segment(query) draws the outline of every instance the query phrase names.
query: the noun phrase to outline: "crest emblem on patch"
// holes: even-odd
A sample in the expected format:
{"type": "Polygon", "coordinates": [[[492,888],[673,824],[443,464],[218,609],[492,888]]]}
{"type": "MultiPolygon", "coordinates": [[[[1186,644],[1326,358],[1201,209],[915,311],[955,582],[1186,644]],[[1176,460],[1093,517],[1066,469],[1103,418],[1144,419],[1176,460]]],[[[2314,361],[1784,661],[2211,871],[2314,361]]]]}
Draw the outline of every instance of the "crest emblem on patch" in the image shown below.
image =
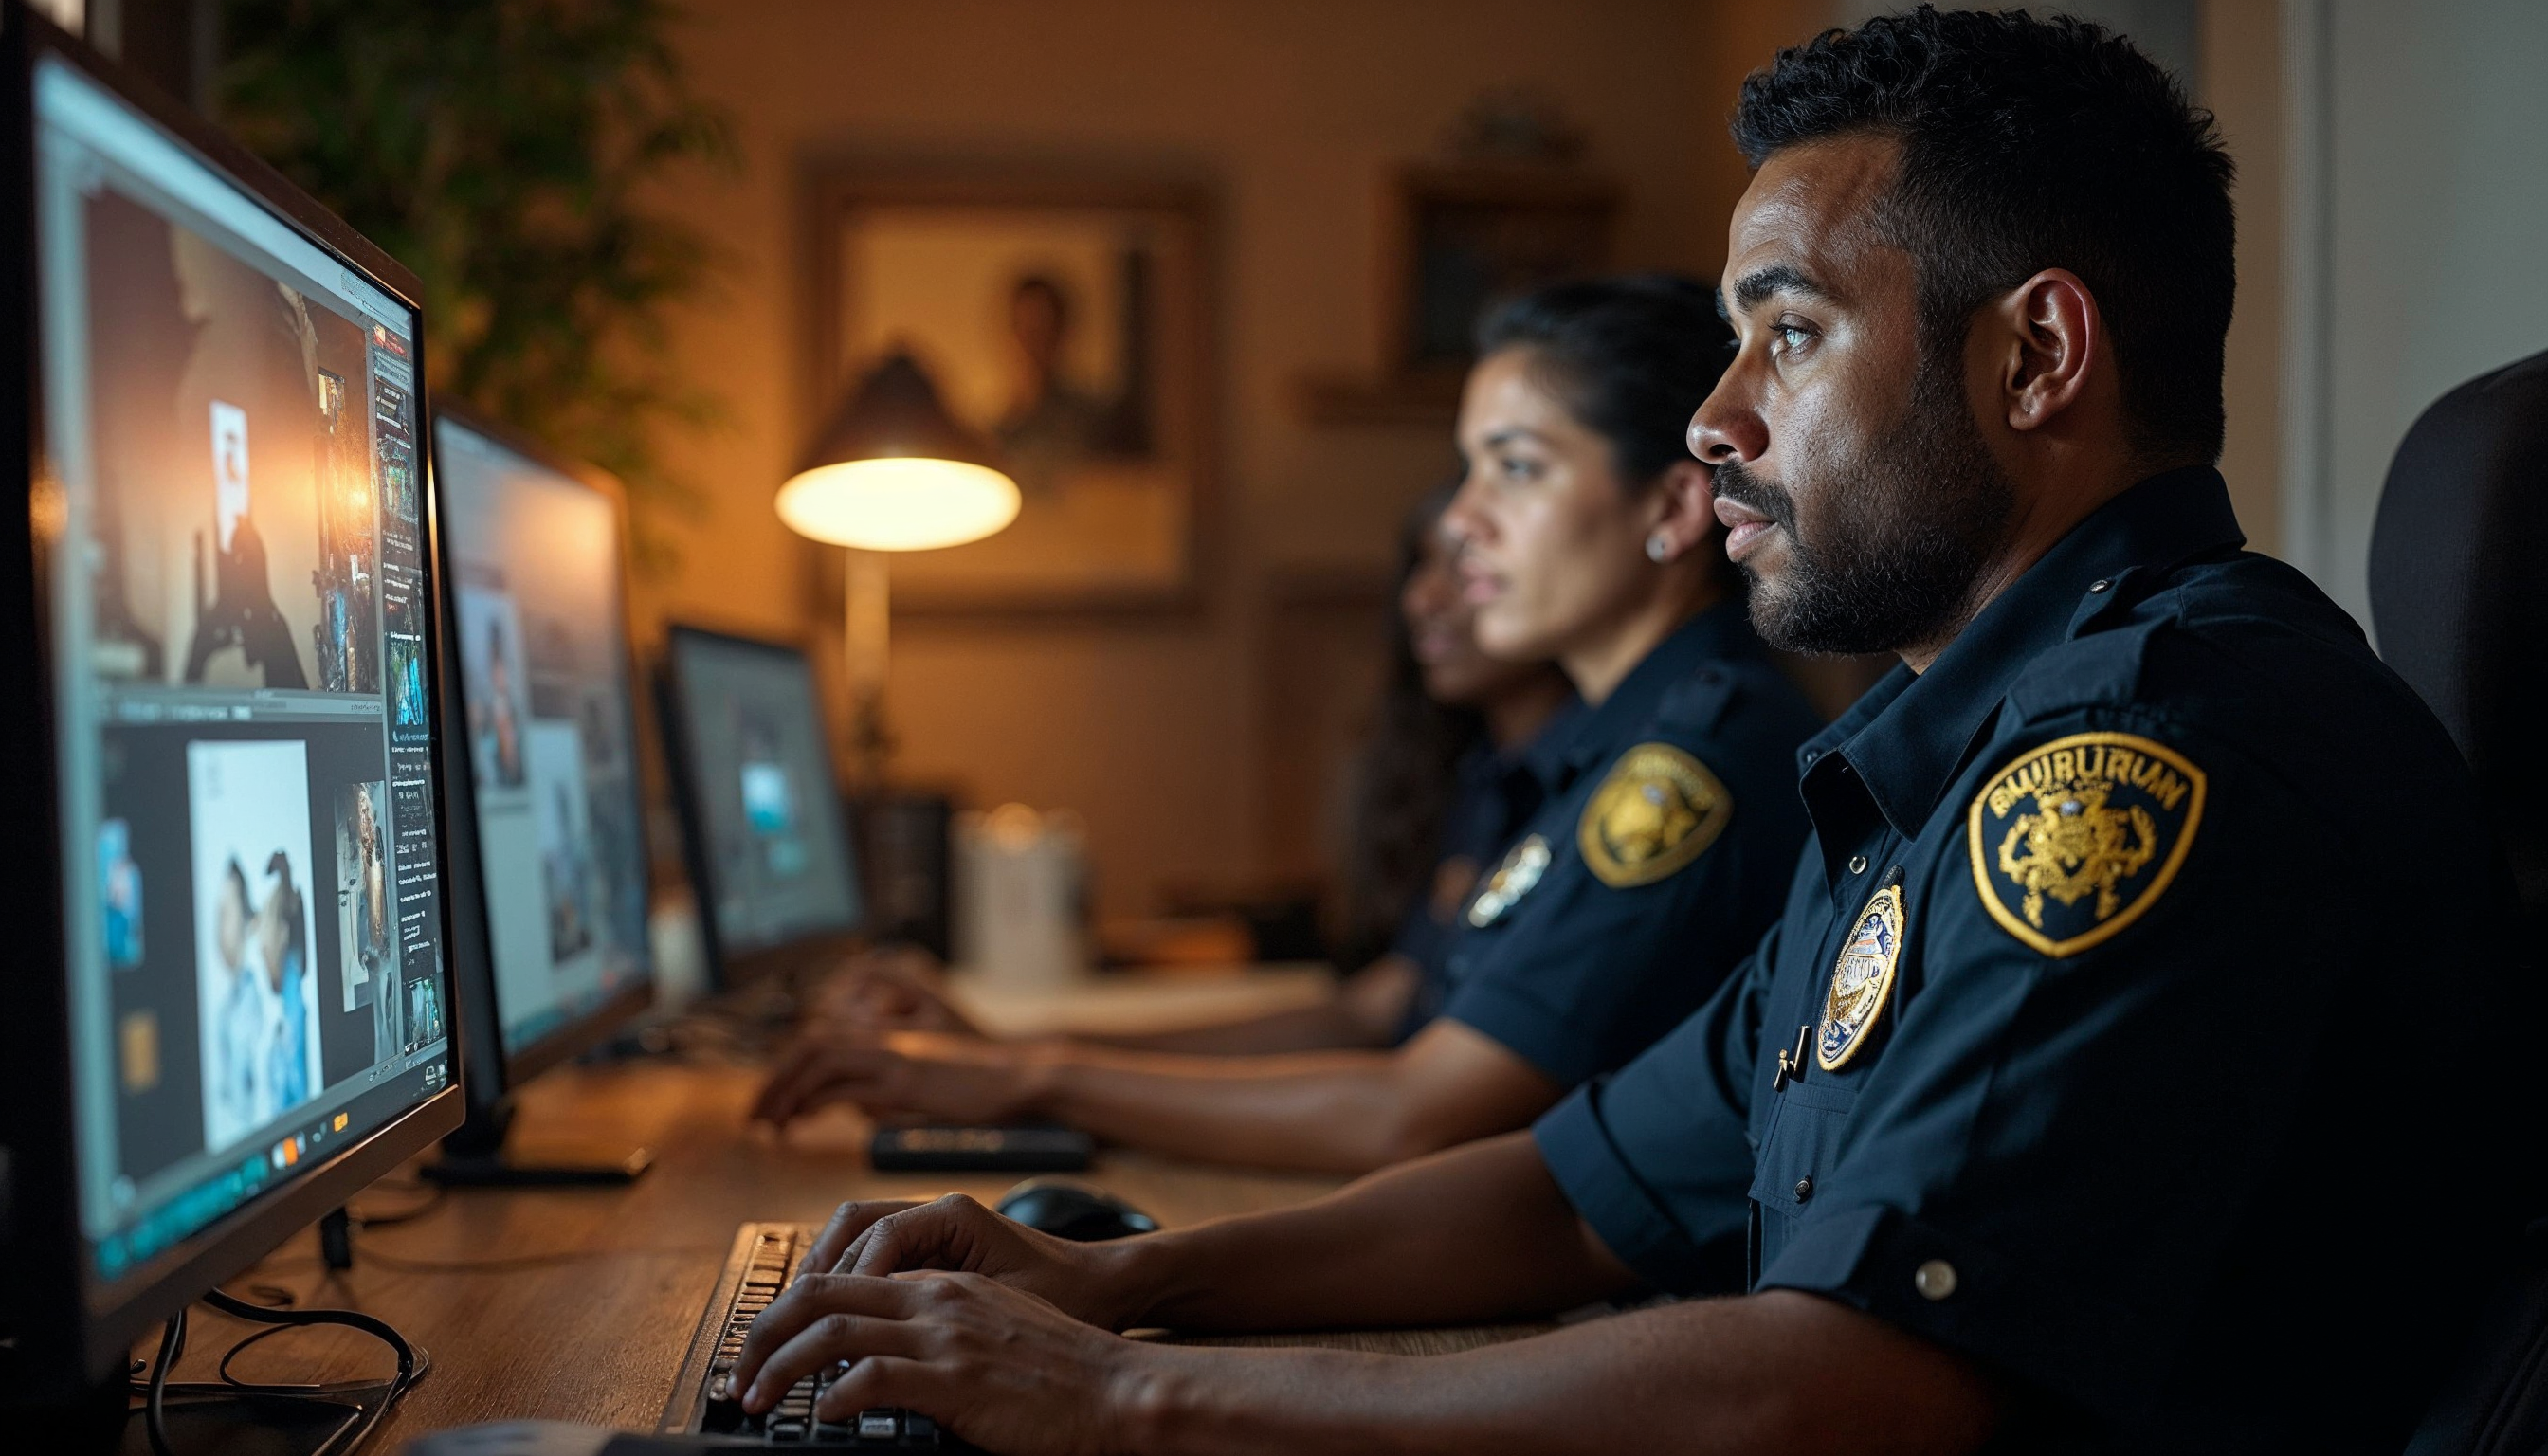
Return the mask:
{"type": "Polygon", "coordinates": [[[1470,926],[1483,928],[1494,924],[1538,883],[1552,860],[1546,839],[1532,833],[1510,849],[1470,906],[1466,917],[1470,926]]]}
{"type": "Polygon", "coordinates": [[[2032,751],[1992,774],[1968,811],[1968,846],[1975,884],[1986,909],[2008,933],[2047,956],[2062,957],[2093,947],[2123,931],[2160,898],[2191,848],[2206,800],[2207,776],[2180,754],[2136,734],[2093,732],[2061,738],[2032,751]]]}
{"type": "Polygon", "coordinates": [[[1901,951],[1904,922],[1903,894],[1898,883],[1880,888],[1859,913],[1834,966],[1823,1015],[1815,1035],[1817,1063],[1826,1071],[1839,1070],[1862,1047],[1890,994],[1901,951]]]}
{"type": "Polygon", "coordinates": [[[1588,801],[1579,825],[1579,849],[1588,866],[1606,885],[1621,889],[1663,879],[1696,860],[1720,836],[1733,811],[1730,795],[1711,771],[1689,754],[1667,744],[1647,743],[1628,749],[1588,801]]]}

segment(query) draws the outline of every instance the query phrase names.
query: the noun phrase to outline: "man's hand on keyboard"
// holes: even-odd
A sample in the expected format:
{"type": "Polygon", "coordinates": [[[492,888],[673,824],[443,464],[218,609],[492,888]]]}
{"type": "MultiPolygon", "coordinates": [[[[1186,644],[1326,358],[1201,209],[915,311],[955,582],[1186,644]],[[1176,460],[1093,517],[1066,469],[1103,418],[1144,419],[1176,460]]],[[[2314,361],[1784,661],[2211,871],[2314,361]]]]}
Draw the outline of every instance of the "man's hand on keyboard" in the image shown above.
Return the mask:
{"type": "Polygon", "coordinates": [[[907,1032],[881,1035],[833,1030],[810,1032],[783,1052],[754,1103],[752,1118],[783,1126],[828,1104],[849,1103],[875,1114],[907,1114],[953,1123],[995,1123],[1029,1117],[1037,1097],[1039,1064],[1035,1048],[936,1033],[907,1032]]]}
{"type": "Polygon", "coordinates": [[[976,1274],[1032,1295],[1075,1319],[1110,1329],[1119,1328],[1138,1312],[1125,1306],[1114,1276],[1123,1250],[1138,1239],[1083,1244],[1035,1230],[1004,1218],[970,1198],[957,1193],[927,1204],[880,1202],[844,1204],[810,1249],[803,1268],[873,1278],[929,1270],[953,1270],[976,1274]]]}
{"type": "Polygon", "coordinates": [[[803,1274],[756,1320],[733,1376],[747,1412],[767,1412],[801,1380],[838,1370],[814,1404],[814,1419],[842,1424],[874,1408],[900,1408],[931,1417],[973,1444],[1014,1456],[1073,1456],[1125,1449],[1125,1414],[1136,1407],[1146,1384],[1144,1368],[1160,1351],[1084,1324],[1031,1294],[978,1274],[924,1270],[889,1279],[844,1274],[803,1274]]]}

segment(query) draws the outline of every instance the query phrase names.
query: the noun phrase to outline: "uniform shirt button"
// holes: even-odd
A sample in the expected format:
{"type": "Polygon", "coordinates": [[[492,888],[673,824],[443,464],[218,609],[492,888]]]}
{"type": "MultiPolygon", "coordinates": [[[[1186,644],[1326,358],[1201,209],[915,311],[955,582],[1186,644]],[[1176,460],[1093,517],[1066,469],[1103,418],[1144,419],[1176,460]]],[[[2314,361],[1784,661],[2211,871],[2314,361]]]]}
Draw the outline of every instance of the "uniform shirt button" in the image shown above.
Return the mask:
{"type": "Polygon", "coordinates": [[[1951,1263],[1942,1259],[1932,1259],[1921,1264],[1914,1272],[1915,1289],[1925,1298],[1933,1302],[1946,1300],[1955,1293],[1958,1283],[1956,1271],[1951,1263]]]}
{"type": "Polygon", "coordinates": [[[2111,580],[2101,579],[2091,584],[2088,590],[2092,593],[2101,593],[2109,590],[2112,585],[2111,580]]]}
{"type": "Polygon", "coordinates": [[[1812,1177],[1808,1176],[1799,1179],[1794,1186],[1793,1194],[1795,1201],[1801,1204],[1809,1200],[1814,1190],[1814,1183],[1812,1177]]]}
{"type": "Polygon", "coordinates": [[[1855,855],[1849,862],[1849,870],[1853,875],[1862,873],[1866,870],[1867,862],[1863,855],[1855,855]]]}

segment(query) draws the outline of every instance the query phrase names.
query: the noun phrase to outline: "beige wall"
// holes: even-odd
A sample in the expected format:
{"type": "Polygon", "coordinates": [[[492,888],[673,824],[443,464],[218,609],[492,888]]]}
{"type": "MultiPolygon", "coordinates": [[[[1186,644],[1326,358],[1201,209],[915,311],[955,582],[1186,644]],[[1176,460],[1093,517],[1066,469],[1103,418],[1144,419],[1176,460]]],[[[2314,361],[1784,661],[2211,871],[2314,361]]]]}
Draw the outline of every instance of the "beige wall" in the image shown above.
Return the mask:
{"type": "Polygon", "coordinates": [[[1168,882],[1222,881],[1302,867],[1324,815],[1304,810],[1333,754],[1294,740],[1337,738],[1353,715],[1305,691],[1363,692],[1373,662],[1333,605],[1287,606],[1301,578],[1368,582],[1384,570],[1396,517],[1451,459],[1439,427],[1312,426],[1295,405],[1301,375],[1374,370],[1382,347],[1375,310],[1388,170],[1433,153],[1450,123],[1481,91],[1521,85],[1553,97],[1590,138],[1590,163],[1627,186],[1621,261],[1637,267],[1712,268],[1723,253],[1723,217],[1743,178],[1722,127],[1740,73],[1820,21],[1823,6],[1697,6],[1683,0],[734,0],[701,6],[682,46],[695,84],[734,112],[747,167],[739,178],[691,178],[663,201],[710,232],[735,260],[724,301],[685,319],[673,347],[731,406],[732,427],[676,449],[712,496],[678,574],[646,592],[648,611],[783,634],[807,626],[802,552],[769,502],[807,426],[799,392],[804,287],[798,275],[797,164],[806,153],[1169,164],[1216,179],[1222,202],[1222,491],[1207,537],[1203,606],[1187,616],[980,624],[898,622],[890,688],[902,777],[954,786],[978,805],[1010,799],[1078,809],[1088,819],[1105,909],[1135,912],[1168,882]]]}
{"type": "Polygon", "coordinates": [[[2281,471],[2284,164],[2282,61],[2279,6],[2267,0],[2213,0],[2202,7],[2197,98],[2213,110],[2238,170],[2234,193],[2238,229],[2238,292],[2226,358],[2225,389],[2228,424],[2222,469],[2252,549],[2272,553],[2282,550],[2281,471]]]}

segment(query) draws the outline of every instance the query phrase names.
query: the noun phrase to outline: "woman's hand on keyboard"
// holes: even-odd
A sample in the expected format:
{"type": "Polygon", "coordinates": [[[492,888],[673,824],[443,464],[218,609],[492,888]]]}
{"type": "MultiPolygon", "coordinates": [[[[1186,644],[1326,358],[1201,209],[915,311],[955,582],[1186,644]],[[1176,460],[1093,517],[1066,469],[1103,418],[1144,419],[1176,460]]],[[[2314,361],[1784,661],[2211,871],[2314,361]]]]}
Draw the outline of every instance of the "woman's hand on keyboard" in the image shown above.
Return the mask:
{"type": "Polygon", "coordinates": [[[1130,1322],[1140,1312],[1123,1297],[1116,1274],[1124,1250],[1138,1239],[1083,1244],[1035,1230],[1004,1218],[969,1197],[956,1193],[930,1203],[855,1203],[843,1205],[810,1250],[803,1268],[877,1278],[926,1270],[952,1270],[977,1274],[1034,1295],[1075,1319],[1112,1329],[1130,1322]]]}
{"type": "Polygon", "coordinates": [[[818,1027],[801,1036],[781,1053],[754,1103],[751,1118],[781,1127],[824,1106],[847,1103],[874,1114],[912,1115],[951,1123],[998,1123],[1033,1116],[1049,1057],[1042,1048],[930,1032],[869,1033],[818,1027]]]}
{"type": "Polygon", "coordinates": [[[929,1271],[889,1278],[810,1273],[802,1275],[755,1321],[733,1376],[746,1411],[767,1412],[799,1381],[830,1376],[813,1409],[817,1421],[850,1424],[862,1410],[895,1407],[925,1414],[973,1445],[1012,1456],[1088,1456],[1126,1449],[1126,1413],[1138,1408],[1159,1350],[1084,1324],[1024,1290],[981,1274],[929,1271]]]}
{"type": "Polygon", "coordinates": [[[947,993],[941,963],[926,952],[910,946],[894,946],[855,954],[823,978],[810,997],[809,1018],[817,1023],[873,1033],[897,1030],[921,1030],[979,1037],[985,1034],[956,1007],[947,993]]]}

